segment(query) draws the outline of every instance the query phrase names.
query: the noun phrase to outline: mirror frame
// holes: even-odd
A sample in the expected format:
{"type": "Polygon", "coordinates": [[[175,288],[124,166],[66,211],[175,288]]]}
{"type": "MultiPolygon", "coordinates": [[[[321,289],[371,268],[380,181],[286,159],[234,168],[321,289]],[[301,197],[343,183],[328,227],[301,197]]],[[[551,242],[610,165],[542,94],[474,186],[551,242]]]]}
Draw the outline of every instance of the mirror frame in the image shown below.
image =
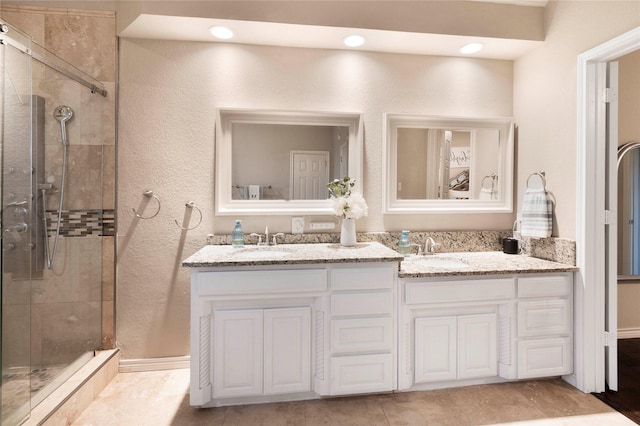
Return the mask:
{"type": "Polygon", "coordinates": [[[234,123],[333,126],[348,127],[349,139],[349,155],[348,164],[349,176],[356,181],[355,190],[363,192],[362,180],[363,174],[362,160],[363,152],[363,121],[360,113],[295,111],[225,108],[218,108],[216,120],[215,163],[215,215],[334,215],[330,199],[323,200],[232,200],[232,129],[234,123]]]}
{"type": "Polygon", "coordinates": [[[383,202],[385,214],[447,213],[513,213],[514,148],[514,125],[511,117],[473,117],[435,116],[415,114],[385,113],[383,119],[384,128],[383,133],[385,139],[383,145],[383,163],[386,167],[387,172],[383,186],[383,202]],[[450,130],[470,130],[482,128],[498,128],[500,132],[501,158],[498,159],[498,175],[504,177],[498,180],[500,194],[505,194],[498,200],[466,200],[444,199],[419,200],[397,199],[397,128],[438,128],[450,130]]]}

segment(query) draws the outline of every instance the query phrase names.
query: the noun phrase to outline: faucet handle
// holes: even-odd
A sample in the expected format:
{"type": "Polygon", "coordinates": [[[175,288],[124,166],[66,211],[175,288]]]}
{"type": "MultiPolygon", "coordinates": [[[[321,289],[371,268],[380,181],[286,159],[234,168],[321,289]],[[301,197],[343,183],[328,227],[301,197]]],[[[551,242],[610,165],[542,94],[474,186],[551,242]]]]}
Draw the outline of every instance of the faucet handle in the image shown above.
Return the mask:
{"type": "Polygon", "coordinates": [[[262,235],[255,233],[251,233],[250,236],[254,237],[258,237],[258,241],[257,244],[258,246],[263,245],[262,239],[262,235]]]}
{"type": "Polygon", "coordinates": [[[413,243],[412,242],[411,247],[417,247],[417,256],[422,256],[422,245],[420,244],[413,243]]]}
{"type": "Polygon", "coordinates": [[[280,232],[273,235],[273,237],[272,241],[273,241],[272,245],[277,245],[277,237],[286,235],[285,234],[280,232]]]}
{"type": "Polygon", "coordinates": [[[435,241],[431,236],[427,236],[426,238],[425,247],[425,254],[428,255],[432,255],[436,253],[436,248],[439,244],[435,242],[435,241]]]}

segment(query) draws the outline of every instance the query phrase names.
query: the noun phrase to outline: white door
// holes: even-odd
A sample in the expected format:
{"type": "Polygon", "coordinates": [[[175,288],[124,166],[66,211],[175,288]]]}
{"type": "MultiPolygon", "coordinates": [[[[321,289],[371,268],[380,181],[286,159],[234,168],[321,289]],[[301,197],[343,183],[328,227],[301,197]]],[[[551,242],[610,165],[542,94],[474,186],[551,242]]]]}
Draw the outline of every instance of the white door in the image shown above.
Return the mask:
{"type": "Polygon", "coordinates": [[[214,398],[237,396],[261,395],[263,388],[262,378],[263,374],[263,310],[231,310],[227,311],[216,311],[214,318],[214,398]]]}
{"type": "Polygon", "coordinates": [[[454,380],[457,376],[457,319],[454,315],[447,317],[439,317],[419,318],[415,319],[415,344],[414,353],[415,373],[414,382],[419,383],[448,380],[454,380]]]}
{"type": "Polygon", "coordinates": [[[264,310],[264,394],[268,395],[298,392],[311,391],[311,356],[310,352],[311,344],[310,319],[311,315],[309,307],[270,309],[264,310]]]}
{"type": "Polygon", "coordinates": [[[329,164],[330,156],[328,151],[290,151],[290,200],[320,200],[328,198],[328,191],[326,185],[329,181],[329,164]]]}
{"type": "Polygon", "coordinates": [[[462,379],[497,376],[497,322],[495,313],[489,314],[467,315],[458,317],[458,379],[462,379]]]}
{"type": "Polygon", "coordinates": [[[608,118],[606,150],[606,186],[605,209],[609,211],[608,218],[608,224],[605,230],[606,251],[605,258],[605,295],[606,299],[605,312],[605,332],[608,337],[605,348],[605,379],[610,390],[618,390],[617,319],[617,209],[618,204],[617,195],[617,157],[618,135],[618,103],[617,99],[618,87],[618,62],[610,62],[607,66],[607,83],[608,91],[607,114],[608,118]]]}
{"type": "Polygon", "coordinates": [[[349,143],[345,142],[340,145],[340,153],[339,166],[340,172],[338,176],[340,177],[344,177],[349,175],[348,170],[348,144],[349,143]]]}
{"type": "Polygon", "coordinates": [[[451,157],[452,131],[446,130],[445,129],[443,138],[441,158],[442,163],[440,168],[441,174],[440,181],[441,189],[440,198],[445,199],[449,198],[450,165],[451,157]]]}

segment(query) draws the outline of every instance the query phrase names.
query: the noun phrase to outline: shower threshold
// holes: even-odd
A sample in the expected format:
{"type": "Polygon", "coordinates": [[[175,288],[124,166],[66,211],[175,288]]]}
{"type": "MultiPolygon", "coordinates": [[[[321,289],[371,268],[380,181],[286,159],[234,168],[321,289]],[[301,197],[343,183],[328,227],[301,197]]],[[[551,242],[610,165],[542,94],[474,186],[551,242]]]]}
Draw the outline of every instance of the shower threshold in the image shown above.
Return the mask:
{"type": "MultiPolygon", "coordinates": [[[[85,353],[68,366],[50,366],[30,371],[26,368],[14,369],[3,374],[3,413],[7,404],[13,414],[4,420],[3,424],[22,424],[23,426],[38,425],[53,415],[68,401],[106,365],[120,351],[116,349],[85,353]],[[20,402],[26,398],[25,392],[30,393],[31,401],[23,404],[19,408],[15,405],[18,397],[21,397],[20,402]],[[17,391],[13,406],[8,405],[13,401],[5,401],[6,396],[13,393],[17,391]],[[4,389],[8,384],[11,388],[4,389]],[[28,385],[31,379],[31,386],[28,385]],[[28,410],[31,404],[32,409],[28,410]],[[13,392],[4,392],[8,390],[13,392]]],[[[115,369],[117,373],[117,362],[115,369]]]]}

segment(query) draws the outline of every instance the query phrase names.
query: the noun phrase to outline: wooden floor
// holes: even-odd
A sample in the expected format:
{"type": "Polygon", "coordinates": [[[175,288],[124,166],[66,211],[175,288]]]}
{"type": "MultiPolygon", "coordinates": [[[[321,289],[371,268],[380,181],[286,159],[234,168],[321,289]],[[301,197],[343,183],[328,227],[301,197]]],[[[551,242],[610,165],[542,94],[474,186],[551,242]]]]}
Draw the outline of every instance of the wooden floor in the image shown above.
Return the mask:
{"type": "Polygon", "coordinates": [[[617,392],[609,391],[594,395],[635,422],[640,424],[640,338],[635,339],[623,339],[618,341],[618,363],[619,389],[617,392]]]}

